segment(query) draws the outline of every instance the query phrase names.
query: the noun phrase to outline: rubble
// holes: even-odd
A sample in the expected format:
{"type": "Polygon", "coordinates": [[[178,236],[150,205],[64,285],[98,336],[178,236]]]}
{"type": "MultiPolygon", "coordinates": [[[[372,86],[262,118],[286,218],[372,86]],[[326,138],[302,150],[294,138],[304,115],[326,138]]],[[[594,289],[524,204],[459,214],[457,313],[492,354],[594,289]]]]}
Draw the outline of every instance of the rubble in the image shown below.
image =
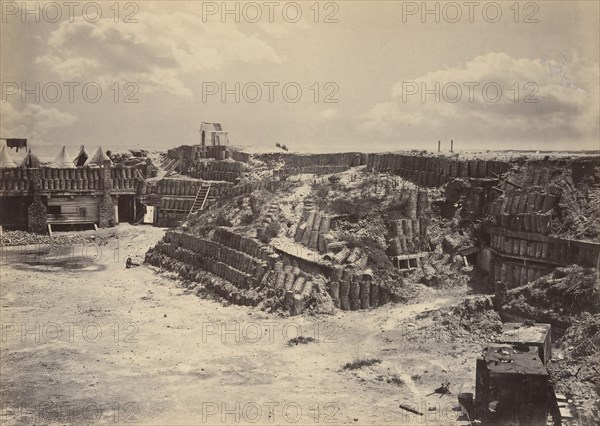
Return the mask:
{"type": "Polygon", "coordinates": [[[0,246],[42,245],[70,245],[83,244],[93,242],[97,244],[104,239],[93,235],[85,235],[80,232],[60,233],[54,233],[53,236],[32,233],[16,230],[17,231],[4,230],[0,239],[0,246]]]}

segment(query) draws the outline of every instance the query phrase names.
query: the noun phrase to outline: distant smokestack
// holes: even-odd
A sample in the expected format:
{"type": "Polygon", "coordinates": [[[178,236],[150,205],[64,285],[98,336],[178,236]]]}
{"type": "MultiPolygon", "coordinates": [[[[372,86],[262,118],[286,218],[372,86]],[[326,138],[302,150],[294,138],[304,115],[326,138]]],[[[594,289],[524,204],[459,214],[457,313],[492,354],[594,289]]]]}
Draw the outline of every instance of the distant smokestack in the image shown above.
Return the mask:
{"type": "Polygon", "coordinates": [[[451,140],[450,152],[453,152],[453,140],[451,140]]]}
{"type": "Polygon", "coordinates": [[[441,152],[441,140],[438,140],[438,152],[441,152]]]}

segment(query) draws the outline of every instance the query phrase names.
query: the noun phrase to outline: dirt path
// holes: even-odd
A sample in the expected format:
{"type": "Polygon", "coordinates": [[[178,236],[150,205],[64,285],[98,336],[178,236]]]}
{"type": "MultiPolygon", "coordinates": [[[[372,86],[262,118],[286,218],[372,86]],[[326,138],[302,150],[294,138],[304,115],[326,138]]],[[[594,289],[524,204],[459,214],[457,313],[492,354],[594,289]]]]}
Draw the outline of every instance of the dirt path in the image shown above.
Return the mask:
{"type": "Polygon", "coordinates": [[[103,247],[100,254],[76,246],[71,257],[50,252],[40,255],[6,254],[1,269],[2,326],[1,375],[2,424],[127,423],[135,420],[140,424],[310,424],[321,423],[384,424],[457,424],[456,395],[425,397],[446,378],[453,383],[453,392],[472,391],[477,344],[453,341],[441,342],[434,338],[407,339],[404,325],[419,313],[456,303],[461,296],[439,296],[425,303],[405,306],[388,306],[368,312],[341,312],[333,316],[284,318],[245,307],[228,306],[187,293],[178,283],[144,266],[125,269],[124,260],[136,248],[140,256],[163,235],[162,229],[121,225],[117,229],[119,238],[103,247]],[[375,366],[344,372],[343,364],[368,357],[381,361],[375,366]],[[428,415],[418,418],[398,409],[399,402],[416,405],[428,415]],[[315,343],[288,346],[288,340],[298,335],[315,338],[315,343]]]}

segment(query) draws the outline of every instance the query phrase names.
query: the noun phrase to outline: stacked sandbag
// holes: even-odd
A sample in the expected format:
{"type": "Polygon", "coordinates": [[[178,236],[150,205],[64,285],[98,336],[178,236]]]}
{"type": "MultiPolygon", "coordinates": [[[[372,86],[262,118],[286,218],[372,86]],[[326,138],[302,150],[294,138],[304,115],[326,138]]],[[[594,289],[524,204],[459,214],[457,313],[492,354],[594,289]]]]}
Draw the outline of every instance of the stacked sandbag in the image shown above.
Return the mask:
{"type": "Polygon", "coordinates": [[[490,246],[496,253],[513,257],[523,258],[541,262],[546,262],[558,265],[562,265],[577,264],[581,266],[593,267],[597,266],[597,260],[600,253],[600,245],[596,244],[551,237],[541,237],[537,240],[514,237],[514,236],[497,234],[494,229],[490,234],[490,246]]]}
{"type": "Polygon", "coordinates": [[[298,224],[294,237],[295,241],[307,247],[320,252],[323,253],[327,251],[327,234],[329,233],[331,224],[331,218],[329,215],[316,211],[309,211],[305,221],[298,224]]]}
{"type": "Polygon", "coordinates": [[[419,219],[410,219],[405,218],[396,220],[390,222],[392,238],[389,244],[391,253],[393,256],[397,256],[407,254],[416,254],[422,250],[421,246],[422,238],[419,219]]]}
{"type": "Polygon", "coordinates": [[[194,161],[182,167],[183,173],[191,177],[205,180],[234,182],[239,179],[243,170],[243,164],[236,161],[194,161]]]}
{"type": "Polygon", "coordinates": [[[502,196],[494,201],[490,206],[490,213],[494,219],[495,223],[500,226],[517,231],[521,231],[538,233],[546,235],[550,233],[550,225],[552,217],[552,212],[558,201],[558,196],[553,194],[537,191],[528,192],[524,191],[512,191],[506,193],[502,196]]]}
{"type": "Polygon", "coordinates": [[[443,185],[449,181],[459,177],[468,178],[483,178],[498,177],[509,169],[509,162],[477,160],[463,160],[442,156],[399,154],[369,154],[366,160],[367,167],[376,171],[387,172],[398,175],[420,186],[434,187],[443,185]]]}
{"type": "Polygon", "coordinates": [[[219,198],[228,197],[234,197],[249,194],[256,191],[261,190],[266,190],[273,191],[279,187],[281,183],[279,180],[275,180],[271,178],[267,178],[258,181],[243,183],[245,184],[240,184],[223,189],[219,194],[219,198]]]}
{"type": "Polygon", "coordinates": [[[328,291],[335,307],[344,310],[356,310],[382,306],[390,301],[390,294],[388,290],[374,283],[371,270],[366,270],[355,272],[350,268],[346,268],[338,267],[332,272],[328,286],[328,291]]]}

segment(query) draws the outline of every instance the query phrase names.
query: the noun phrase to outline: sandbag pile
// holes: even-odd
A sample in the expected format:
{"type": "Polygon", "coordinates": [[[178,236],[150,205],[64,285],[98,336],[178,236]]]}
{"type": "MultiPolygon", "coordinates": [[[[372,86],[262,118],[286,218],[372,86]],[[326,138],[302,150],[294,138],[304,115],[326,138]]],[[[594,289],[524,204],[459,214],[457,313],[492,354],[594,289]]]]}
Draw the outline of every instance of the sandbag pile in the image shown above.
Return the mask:
{"type": "Polygon", "coordinates": [[[330,295],[336,308],[344,310],[356,310],[382,306],[391,301],[391,296],[390,292],[372,281],[372,276],[368,271],[354,272],[349,268],[336,268],[334,272],[328,287],[330,295]]]}
{"type": "Polygon", "coordinates": [[[549,234],[552,217],[552,211],[557,204],[559,196],[541,192],[512,191],[505,194],[493,202],[490,207],[490,213],[497,225],[514,230],[519,231],[533,232],[543,234],[549,234]]]}
{"type": "Polygon", "coordinates": [[[184,212],[179,212],[159,210],[156,215],[156,220],[154,225],[158,227],[175,228],[181,225],[188,217],[188,213],[184,212]]]}
{"type": "Polygon", "coordinates": [[[165,263],[160,255],[167,257],[186,264],[188,268],[206,271],[227,281],[238,289],[249,290],[260,286],[268,267],[267,260],[271,254],[269,250],[256,241],[217,227],[214,234],[213,240],[175,231],[168,231],[165,235],[164,239],[148,252],[146,259],[149,263],[159,266],[165,263]]]}
{"type": "Polygon", "coordinates": [[[225,228],[219,227],[214,230],[212,238],[205,238],[176,231],[168,231],[163,239],[147,253],[146,262],[177,272],[184,277],[196,281],[202,282],[205,286],[233,303],[255,306],[268,294],[291,300],[285,305],[296,314],[304,310],[315,289],[318,280],[316,276],[284,261],[267,246],[254,239],[243,236],[225,228]]]}
{"type": "Polygon", "coordinates": [[[0,168],[0,192],[14,192],[29,191],[31,181],[32,177],[31,170],[23,168],[13,167],[15,168],[0,168]]]}
{"type": "Polygon", "coordinates": [[[348,170],[351,166],[339,165],[324,165],[322,166],[316,166],[294,167],[285,167],[279,172],[281,176],[290,176],[300,174],[308,174],[323,175],[328,174],[339,173],[348,170]]]}
{"type": "Polygon", "coordinates": [[[71,168],[67,169],[51,168],[41,168],[42,190],[55,191],[78,190],[99,190],[103,189],[103,169],[99,168],[71,168]]]}
{"type": "Polygon", "coordinates": [[[369,154],[367,160],[367,167],[379,171],[387,171],[399,175],[412,182],[422,186],[440,186],[453,179],[461,177],[468,178],[495,178],[508,171],[510,163],[501,161],[469,160],[461,160],[454,158],[438,156],[418,156],[406,154],[369,154]]]}
{"type": "Polygon", "coordinates": [[[138,176],[134,167],[116,167],[111,169],[112,183],[112,189],[117,191],[122,190],[132,190],[137,189],[139,181],[138,176]]]}
{"type": "Polygon", "coordinates": [[[191,177],[201,179],[208,180],[234,182],[240,178],[243,168],[242,163],[234,161],[194,161],[182,168],[182,173],[191,177]]]}
{"type": "Polygon", "coordinates": [[[494,232],[500,232],[500,229],[494,229],[490,235],[490,247],[499,253],[524,258],[561,265],[577,264],[581,266],[586,266],[593,267],[597,265],[598,256],[600,253],[600,244],[589,243],[550,237],[543,238],[543,241],[539,240],[518,238],[507,235],[500,235],[494,232]]]}
{"type": "MultiPolygon", "coordinates": [[[[86,167],[74,168],[60,168],[40,167],[41,191],[95,191],[104,189],[103,184],[103,169],[86,167]]],[[[33,169],[17,168],[10,169],[0,169],[0,191],[30,191],[33,169]]],[[[112,189],[123,192],[136,192],[142,179],[136,172],[135,168],[123,167],[111,168],[112,189]]]]}
{"type": "Polygon", "coordinates": [[[328,252],[324,255],[323,259],[331,262],[335,265],[348,265],[352,267],[356,270],[363,270],[366,266],[368,262],[368,255],[361,249],[359,247],[349,248],[345,242],[339,241],[335,241],[328,244],[328,252]]]}
{"type": "Polygon", "coordinates": [[[309,274],[302,271],[298,266],[293,266],[279,261],[274,264],[274,269],[270,272],[275,289],[300,295],[303,298],[308,298],[312,293],[314,288],[313,277],[309,274]]]}
{"type": "Polygon", "coordinates": [[[267,190],[272,191],[279,187],[280,183],[281,182],[268,178],[262,180],[240,184],[224,189],[220,192],[219,197],[235,197],[241,195],[249,194],[255,191],[260,190],[267,190]]]}
{"type": "Polygon", "coordinates": [[[230,157],[231,153],[227,146],[220,145],[214,146],[207,146],[195,145],[191,146],[187,145],[183,145],[176,148],[170,149],[167,152],[167,157],[171,159],[178,159],[181,157],[184,163],[200,159],[208,159],[210,158],[220,160],[224,160],[230,157]]]}
{"type": "Polygon", "coordinates": [[[257,154],[254,157],[261,161],[269,163],[274,162],[284,161],[286,167],[293,168],[303,168],[317,166],[337,166],[354,167],[366,164],[366,155],[354,152],[344,153],[305,154],[289,153],[285,152],[278,152],[274,153],[257,154]]]}
{"type": "MultiPolygon", "coordinates": [[[[145,194],[148,195],[152,194],[163,195],[177,195],[182,196],[195,197],[201,186],[207,186],[207,182],[183,179],[173,179],[170,178],[157,181],[152,184],[147,182],[145,186],[145,194]]],[[[211,196],[220,197],[227,189],[231,187],[231,183],[221,182],[211,182],[211,196]]]]}
{"type": "Polygon", "coordinates": [[[188,214],[194,202],[194,198],[177,198],[163,197],[160,201],[159,210],[169,210],[182,211],[188,214]]]}
{"type": "Polygon", "coordinates": [[[405,218],[396,220],[390,222],[392,239],[389,241],[390,253],[393,257],[406,254],[415,254],[425,250],[427,245],[427,219],[412,219],[405,218]]]}
{"type": "Polygon", "coordinates": [[[298,224],[294,237],[295,241],[307,247],[320,252],[323,253],[327,251],[327,234],[329,233],[331,224],[331,218],[329,215],[316,211],[310,211],[305,221],[298,224]]]}

